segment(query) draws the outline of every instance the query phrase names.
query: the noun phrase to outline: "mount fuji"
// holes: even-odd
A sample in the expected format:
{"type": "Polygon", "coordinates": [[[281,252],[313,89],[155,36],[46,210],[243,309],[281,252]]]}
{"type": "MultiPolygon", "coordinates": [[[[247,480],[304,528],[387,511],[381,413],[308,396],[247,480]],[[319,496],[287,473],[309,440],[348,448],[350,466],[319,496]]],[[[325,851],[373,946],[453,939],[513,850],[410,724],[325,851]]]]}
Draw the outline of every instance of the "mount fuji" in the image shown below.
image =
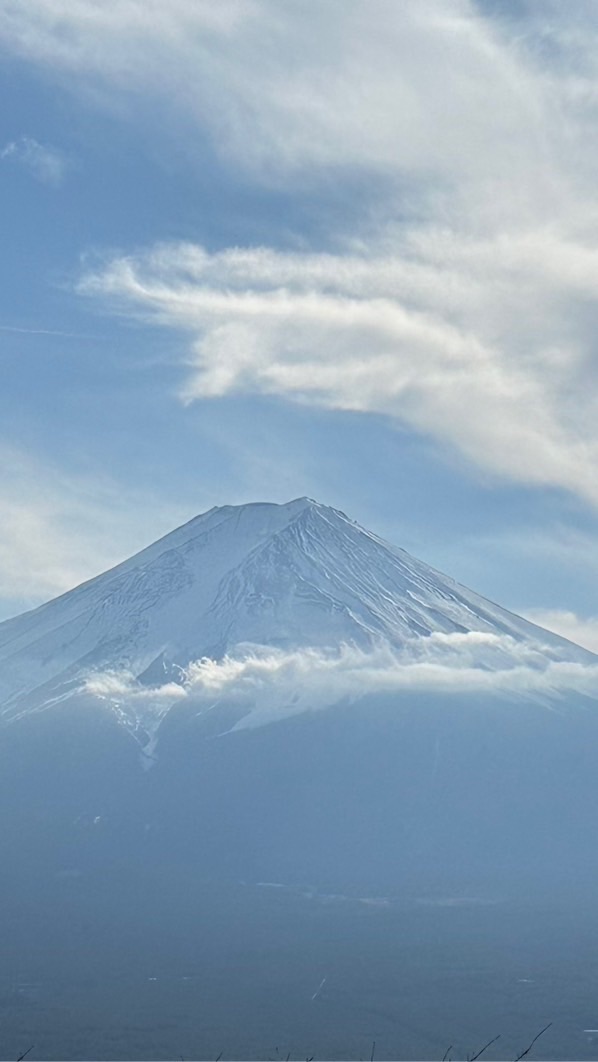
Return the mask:
{"type": "Polygon", "coordinates": [[[436,888],[440,876],[484,890],[519,887],[526,875],[545,886],[585,875],[598,858],[584,840],[595,831],[598,660],[593,654],[495,605],[364,529],[336,510],[303,497],[284,505],[262,503],[211,509],[123,563],[41,607],[0,624],[0,753],[5,835],[26,862],[43,850],[51,861],[67,848],[79,861],[97,849],[112,860],[125,847],[156,866],[167,858],[230,879],[314,881],[336,888],[436,888]],[[89,828],[83,849],[78,823],[103,823],[100,831],[89,828]],[[513,859],[520,860],[516,886],[512,879],[513,859]]]}
{"type": "MultiPolygon", "coordinates": [[[[0,715],[6,722],[86,692],[96,692],[112,705],[121,723],[133,722],[139,737],[153,735],[167,709],[180,703],[182,693],[203,684],[211,696],[219,683],[229,690],[231,668],[209,669],[208,662],[251,660],[269,655],[272,673],[284,671],[283,654],[312,651],[311,670],[327,670],[346,671],[349,656],[360,693],[367,692],[366,664],[379,673],[394,669],[396,682],[415,677],[414,664],[450,668],[454,682],[461,663],[487,681],[489,671],[519,677],[522,662],[528,670],[526,689],[542,678],[546,689],[558,679],[559,668],[573,681],[588,677],[598,657],[500,608],[364,529],[336,510],[302,497],[282,506],[263,503],[215,508],[184,525],[120,565],[35,610],[0,624],[0,715]]],[[[297,705],[306,703],[299,687],[291,692],[297,705]]],[[[270,711],[263,720],[277,717],[270,711]]]]}
{"type": "MultiPolygon", "coordinates": [[[[543,911],[594,912],[598,856],[598,657],[499,607],[364,529],[336,510],[302,497],[285,505],[259,504],[213,508],[106,573],[0,626],[0,902],[4,917],[0,985],[23,967],[27,993],[43,989],[44,1011],[18,1009],[0,993],[0,1014],[15,1057],[40,1020],[47,1057],[172,1057],[180,1028],[188,1028],[187,1056],[214,1058],[226,1043],[237,1057],[263,1057],[268,1043],[286,1043],[309,1056],[315,1043],[327,1058],[363,1054],[363,1038],[383,1029],[390,1058],[398,983],[405,999],[421,980],[426,1010],[417,1027],[402,1030],[403,1057],[440,1057],[455,1022],[471,1036],[472,1000],[492,1016],[498,990],[477,977],[485,969],[492,986],[499,954],[519,992],[529,989],[531,952],[552,970],[554,949],[567,958],[543,911]],[[471,975],[449,1015],[443,1000],[451,995],[456,954],[471,975]],[[75,1036],[66,1053],[64,1007],[75,1036]],[[106,1029],[122,1030],[110,1047],[106,1029]]],[[[566,985],[537,996],[537,1028],[561,1005],[566,985]]],[[[478,1031],[484,1037],[503,1019],[497,1011],[478,1031]]],[[[527,1015],[531,996],[508,1010],[527,1015]]]]}

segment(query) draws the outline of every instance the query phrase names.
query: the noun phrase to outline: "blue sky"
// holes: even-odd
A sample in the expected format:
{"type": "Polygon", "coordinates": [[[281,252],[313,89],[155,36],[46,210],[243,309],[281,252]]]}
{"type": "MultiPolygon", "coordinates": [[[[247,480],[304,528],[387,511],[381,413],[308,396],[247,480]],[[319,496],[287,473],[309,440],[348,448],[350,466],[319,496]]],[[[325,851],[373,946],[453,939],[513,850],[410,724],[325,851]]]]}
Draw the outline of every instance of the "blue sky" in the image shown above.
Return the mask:
{"type": "Polygon", "coordinates": [[[598,11],[594,3],[472,3],[465,0],[287,0],[173,0],[167,7],[152,0],[0,0],[0,90],[6,103],[0,118],[0,187],[2,195],[0,449],[0,619],[52,597],[123,558],[213,504],[310,496],[329,503],[480,592],[598,650],[598,360],[596,342],[598,315],[598,11]]]}

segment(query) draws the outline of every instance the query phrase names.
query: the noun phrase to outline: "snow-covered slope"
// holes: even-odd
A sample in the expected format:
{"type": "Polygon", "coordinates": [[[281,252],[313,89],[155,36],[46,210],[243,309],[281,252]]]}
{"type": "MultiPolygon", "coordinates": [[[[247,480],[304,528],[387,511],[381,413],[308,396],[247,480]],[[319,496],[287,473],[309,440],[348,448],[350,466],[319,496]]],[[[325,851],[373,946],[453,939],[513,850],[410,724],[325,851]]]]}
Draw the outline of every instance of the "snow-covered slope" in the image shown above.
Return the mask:
{"type": "Polygon", "coordinates": [[[248,643],[285,650],[307,647],[332,650],[344,644],[366,651],[385,645],[400,650],[415,638],[475,631],[513,638],[518,643],[541,645],[551,659],[587,662],[593,655],[493,604],[357,525],[341,512],[303,497],[284,505],[262,503],[215,508],[194,519],[120,565],[39,608],[0,624],[0,710],[10,717],[33,698],[38,704],[64,695],[92,671],[124,669],[148,685],[176,676],[191,662],[206,656],[216,660],[248,643]]]}

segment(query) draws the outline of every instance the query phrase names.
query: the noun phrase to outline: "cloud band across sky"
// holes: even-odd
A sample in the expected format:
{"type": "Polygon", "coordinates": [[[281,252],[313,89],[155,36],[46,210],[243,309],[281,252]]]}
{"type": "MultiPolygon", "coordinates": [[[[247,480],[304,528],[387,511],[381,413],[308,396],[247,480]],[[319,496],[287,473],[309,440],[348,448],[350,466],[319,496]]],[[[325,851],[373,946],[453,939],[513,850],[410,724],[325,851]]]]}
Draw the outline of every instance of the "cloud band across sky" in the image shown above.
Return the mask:
{"type": "Polygon", "coordinates": [[[593,322],[574,310],[598,278],[598,256],[594,251],[564,243],[558,233],[546,231],[497,240],[448,238],[447,233],[420,229],[404,236],[399,254],[307,254],[261,249],[233,249],[213,254],[191,244],[163,245],[146,254],[117,258],[81,281],[80,291],[103,298],[120,309],[188,334],[192,366],[180,394],[185,401],[243,391],[272,394],[331,407],[386,415],[451,445],[480,467],[521,482],[566,488],[598,504],[598,399],[588,383],[594,375],[593,322]],[[564,286],[561,270],[569,265],[568,285],[564,286]]]}

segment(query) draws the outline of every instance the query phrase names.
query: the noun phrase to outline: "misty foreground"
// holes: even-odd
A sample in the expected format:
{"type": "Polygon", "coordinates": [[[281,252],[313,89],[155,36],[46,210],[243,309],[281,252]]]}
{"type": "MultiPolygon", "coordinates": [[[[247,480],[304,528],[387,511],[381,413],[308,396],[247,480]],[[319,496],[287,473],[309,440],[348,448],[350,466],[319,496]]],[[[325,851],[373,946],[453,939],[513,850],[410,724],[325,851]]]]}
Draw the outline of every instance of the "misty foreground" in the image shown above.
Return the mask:
{"type": "Polygon", "coordinates": [[[453,1058],[467,1056],[501,1033],[484,1058],[515,1057],[549,1021],[539,1052],[545,1058],[597,1058],[597,879],[597,657],[487,602],[322,505],[301,499],[288,505],[214,509],[117,568],[33,612],[0,625],[0,683],[4,705],[0,747],[2,953],[0,957],[0,1057],[14,1058],[34,1042],[36,1058],[283,1057],[368,1057],[375,1039],[377,1058],[441,1058],[451,1043],[453,1058]]]}

